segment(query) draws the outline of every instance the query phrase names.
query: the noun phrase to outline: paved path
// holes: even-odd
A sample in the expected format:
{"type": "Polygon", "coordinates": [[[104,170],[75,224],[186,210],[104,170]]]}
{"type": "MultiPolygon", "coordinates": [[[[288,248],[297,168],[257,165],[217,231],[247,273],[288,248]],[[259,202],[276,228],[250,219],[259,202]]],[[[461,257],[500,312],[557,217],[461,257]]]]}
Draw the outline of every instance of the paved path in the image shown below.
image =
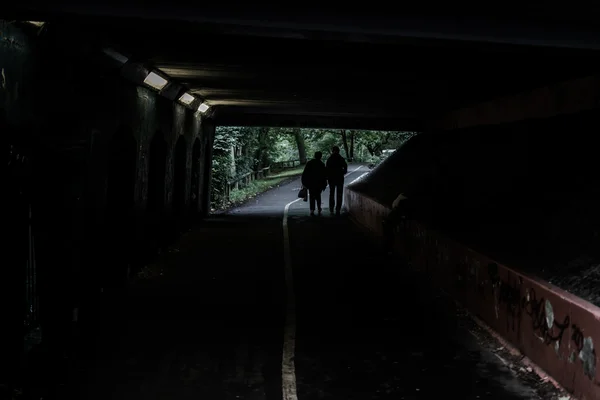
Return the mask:
{"type": "MultiPolygon", "coordinates": [[[[308,204],[300,201],[289,206],[287,224],[289,238],[290,266],[286,265],[282,219],[285,206],[296,199],[299,183],[297,179],[273,190],[223,215],[216,216],[182,238],[175,251],[165,255],[152,267],[163,272],[158,278],[136,286],[115,325],[105,331],[124,330],[117,340],[109,341],[110,332],[100,336],[87,355],[87,367],[73,375],[71,386],[74,399],[233,399],[280,400],[287,389],[286,400],[455,398],[466,399],[536,399],[534,391],[514,376],[487,346],[482,346],[469,331],[465,319],[448,299],[382,257],[378,247],[345,216],[308,217],[308,204]],[[294,272],[286,287],[286,266],[294,272]],[[289,349],[294,353],[290,363],[285,354],[289,349]],[[290,307],[290,290],[294,307],[290,307]]],[[[368,171],[367,167],[351,166],[348,182],[368,171]]]]}

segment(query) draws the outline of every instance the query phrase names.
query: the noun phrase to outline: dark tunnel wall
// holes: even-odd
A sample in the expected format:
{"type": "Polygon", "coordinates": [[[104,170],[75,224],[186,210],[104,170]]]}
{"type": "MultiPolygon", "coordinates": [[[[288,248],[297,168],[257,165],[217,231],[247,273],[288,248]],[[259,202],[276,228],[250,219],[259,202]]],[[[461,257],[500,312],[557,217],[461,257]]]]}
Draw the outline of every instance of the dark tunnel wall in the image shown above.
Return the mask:
{"type": "Polygon", "coordinates": [[[355,189],[389,205],[401,191],[412,199],[411,207],[418,218],[457,236],[474,241],[503,243],[517,251],[532,255],[541,252],[551,257],[562,256],[556,252],[594,251],[600,231],[600,217],[598,207],[600,196],[600,182],[595,153],[600,122],[598,111],[594,111],[542,120],[532,120],[493,126],[482,126],[452,131],[423,133],[412,139],[386,160],[361,182],[355,185],[355,189]]]}
{"type": "Polygon", "coordinates": [[[33,93],[35,89],[34,77],[37,55],[33,50],[29,35],[11,24],[0,20],[0,131],[7,156],[7,173],[4,190],[5,210],[4,226],[6,240],[4,244],[5,252],[3,277],[0,281],[0,293],[4,294],[0,307],[6,326],[7,339],[0,344],[0,376],[5,377],[7,381],[13,380],[16,374],[15,361],[19,356],[25,336],[25,348],[30,347],[36,337],[36,331],[40,323],[39,286],[35,279],[35,273],[30,252],[32,222],[30,218],[31,204],[34,197],[34,188],[35,171],[33,170],[34,150],[30,143],[38,109],[33,93]],[[22,289],[25,285],[25,292],[19,290],[16,298],[15,288],[22,289]]]}
{"type": "MultiPolygon", "coordinates": [[[[28,209],[31,204],[33,234],[35,241],[34,255],[30,256],[27,249],[31,241],[27,235],[14,235],[8,244],[11,269],[7,285],[22,285],[23,271],[35,259],[38,286],[32,290],[39,294],[42,313],[27,311],[32,322],[26,331],[42,322],[44,341],[59,342],[72,317],[73,308],[80,307],[80,320],[93,318],[87,311],[102,287],[105,293],[123,288],[129,270],[134,273],[161,247],[165,246],[183,229],[209,210],[207,187],[211,162],[209,148],[215,126],[189,109],[163,97],[154,91],[122,79],[119,68],[91,63],[85,54],[93,50],[102,53],[100,49],[81,49],[76,37],[60,32],[46,31],[27,25],[12,24],[0,21],[0,66],[2,73],[0,92],[0,110],[3,116],[2,131],[9,157],[9,203],[23,205],[23,212],[9,213],[8,231],[27,231],[29,226],[28,209]],[[159,178],[155,177],[149,193],[151,142],[156,135],[161,136],[164,146],[159,151],[164,159],[164,169],[158,168],[159,178]],[[176,181],[174,155],[178,139],[186,143],[178,171],[182,175],[176,181]],[[150,193],[160,193],[163,199],[149,203],[161,207],[161,212],[150,217],[147,208],[150,193]],[[179,220],[175,220],[173,206],[175,181],[180,182],[179,220]],[[197,139],[200,169],[192,176],[192,145],[197,139]],[[193,183],[198,188],[200,201],[192,201],[191,190],[193,183]],[[23,163],[27,168],[11,168],[10,157],[23,163]],[[131,213],[122,216],[126,203],[131,213]],[[155,229],[146,229],[150,223],[155,229]]],[[[16,326],[22,326],[22,312],[14,313],[16,326]]]]}
{"type": "MultiPolygon", "coordinates": [[[[44,153],[39,157],[47,164],[52,164],[52,158],[59,157],[51,148],[77,148],[71,152],[84,160],[68,162],[64,169],[52,172],[54,178],[48,177],[54,188],[63,184],[65,191],[74,186],[85,189],[80,198],[85,215],[85,235],[93,240],[85,240],[86,253],[103,255],[98,258],[90,257],[91,262],[111,263],[103,256],[123,261],[118,274],[122,278],[126,275],[127,265],[134,271],[144,263],[151,249],[150,244],[164,243],[176,235],[185,221],[174,221],[174,191],[176,182],[183,182],[177,188],[181,194],[178,210],[191,206],[187,194],[191,189],[191,149],[187,145],[182,156],[183,164],[175,171],[175,149],[177,141],[191,142],[201,135],[199,117],[190,110],[159,95],[150,89],[130,83],[119,77],[118,70],[106,70],[90,65],[56,63],[46,70],[44,75],[50,77],[42,80],[44,91],[55,93],[46,113],[52,134],[48,135],[52,142],[44,146],[44,153]],[[164,213],[159,229],[146,232],[150,150],[152,139],[157,132],[161,132],[166,143],[166,163],[164,173],[164,213]],[[114,174],[117,180],[133,172],[132,191],[119,190],[117,197],[131,196],[133,219],[131,226],[127,226],[124,218],[117,218],[122,224],[106,224],[120,207],[109,207],[111,187],[121,184],[111,179],[110,168],[111,152],[124,150],[112,149],[116,143],[128,147],[135,146],[135,150],[125,150],[131,160],[121,160],[117,170],[130,166],[133,170],[114,174]],[[115,138],[124,131],[130,132],[126,141],[115,138]],[[160,240],[149,236],[153,234],[163,236],[160,240]],[[74,176],[82,170],[86,173],[74,176]],[[183,176],[175,177],[176,172],[183,176]]],[[[52,44],[44,48],[47,58],[67,59],[69,51],[52,44]]]]}

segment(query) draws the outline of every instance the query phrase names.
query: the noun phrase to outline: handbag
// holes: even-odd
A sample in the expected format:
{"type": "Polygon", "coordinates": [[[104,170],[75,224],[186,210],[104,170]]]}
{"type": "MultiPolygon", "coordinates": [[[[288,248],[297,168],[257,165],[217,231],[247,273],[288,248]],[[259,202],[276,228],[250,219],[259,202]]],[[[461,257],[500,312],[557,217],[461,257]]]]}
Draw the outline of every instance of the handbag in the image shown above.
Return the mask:
{"type": "Polygon", "coordinates": [[[307,201],[308,196],[307,189],[304,187],[302,187],[298,193],[298,197],[304,199],[302,200],[307,201]]]}

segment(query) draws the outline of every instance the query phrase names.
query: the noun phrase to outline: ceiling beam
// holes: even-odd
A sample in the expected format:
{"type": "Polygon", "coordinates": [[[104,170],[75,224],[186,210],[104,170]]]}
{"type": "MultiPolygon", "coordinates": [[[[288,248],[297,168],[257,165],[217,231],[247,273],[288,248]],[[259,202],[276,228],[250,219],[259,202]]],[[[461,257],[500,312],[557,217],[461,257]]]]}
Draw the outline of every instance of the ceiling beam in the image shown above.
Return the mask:
{"type": "Polygon", "coordinates": [[[517,9],[506,6],[502,9],[489,5],[488,10],[462,7],[455,4],[443,11],[439,4],[425,6],[426,2],[419,6],[403,7],[396,12],[378,13],[364,8],[339,10],[334,13],[321,8],[317,11],[306,7],[289,7],[285,10],[273,8],[262,9],[256,4],[249,8],[238,5],[234,7],[222,1],[218,5],[206,3],[196,6],[176,2],[154,5],[142,5],[124,1],[114,6],[96,2],[28,4],[26,0],[3,7],[4,14],[35,18],[64,16],[125,17],[159,21],[189,21],[227,25],[293,29],[315,32],[332,32],[365,35],[377,35],[419,38],[441,38],[459,41],[472,41],[542,46],[600,49],[600,30],[595,22],[600,16],[597,6],[580,10],[554,9],[549,5],[527,9],[526,4],[520,4],[517,9]]]}
{"type": "Polygon", "coordinates": [[[424,124],[422,120],[413,118],[362,118],[354,116],[325,116],[319,115],[285,114],[278,115],[266,114],[235,114],[233,113],[221,114],[217,111],[215,114],[215,121],[217,125],[226,126],[261,126],[315,128],[342,129],[377,130],[389,130],[420,131],[424,129],[424,124]]]}

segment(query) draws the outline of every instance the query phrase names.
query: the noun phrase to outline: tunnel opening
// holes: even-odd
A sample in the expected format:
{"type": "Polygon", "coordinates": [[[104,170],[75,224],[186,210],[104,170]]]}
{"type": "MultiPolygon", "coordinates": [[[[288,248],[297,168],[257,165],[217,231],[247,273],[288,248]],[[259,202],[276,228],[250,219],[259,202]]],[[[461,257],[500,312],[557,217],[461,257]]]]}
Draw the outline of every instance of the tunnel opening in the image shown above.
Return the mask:
{"type": "Polygon", "coordinates": [[[187,146],[184,136],[180,136],[176,143],[173,162],[173,211],[175,216],[178,220],[179,225],[184,221],[181,220],[184,215],[186,203],[185,194],[186,184],[187,146]]]}
{"type": "Polygon", "coordinates": [[[190,205],[191,203],[190,212],[191,216],[193,217],[198,213],[200,201],[200,185],[201,157],[201,146],[200,139],[196,138],[193,145],[192,154],[192,162],[190,192],[190,205]]]}
{"type": "Polygon", "coordinates": [[[122,285],[126,279],[127,267],[131,262],[131,246],[134,235],[134,216],[137,154],[137,143],[130,128],[122,125],[113,136],[109,145],[106,198],[107,220],[106,238],[109,239],[110,253],[112,257],[111,261],[106,267],[107,276],[105,285],[110,287],[122,285]]]}
{"type": "Polygon", "coordinates": [[[158,131],[154,135],[150,145],[149,156],[147,215],[150,227],[149,232],[149,243],[152,249],[155,250],[161,247],[165,238],[164,237],[163,227],[165,215],[166,177],[167,157],[168,150],[166,141],[162,132],[158,131]]]}
{"type": "Polygon", "coordinates": [[[264,191],[301,176],[308,161],[314,158],[316,152],[321,152],[324,164],[331,157],[333,147],[339,147],[339,153],[346,162],[373,168],[384,160],[401,145],[419,133],[414,131],[390,131],[285,127],[218,126],[216,130],[213,159],[213,173],[211,189],[212,208],[216,210],[224,209],[243,202],[264,191]]]}

